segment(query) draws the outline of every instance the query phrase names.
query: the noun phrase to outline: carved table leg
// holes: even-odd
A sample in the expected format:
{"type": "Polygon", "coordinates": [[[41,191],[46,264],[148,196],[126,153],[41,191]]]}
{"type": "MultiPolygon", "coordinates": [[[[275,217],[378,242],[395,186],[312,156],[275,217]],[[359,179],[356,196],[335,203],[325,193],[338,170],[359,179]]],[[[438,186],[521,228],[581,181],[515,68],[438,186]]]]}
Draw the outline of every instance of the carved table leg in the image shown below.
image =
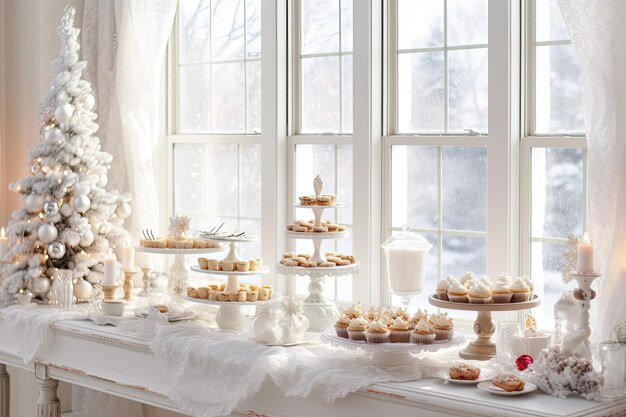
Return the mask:
{"type": "Polygon", "coordinates": [[[0,417],[9,417],[10,405],[10,379],[6,369],[6,365],[0,363],[0,417]]]}
{"type": "Polygon", "coordinates": [[[48,377],[46,366],[37,363],[35,366],[35,374],[39,389],[39,397],[37,401],[37,417],[61,417],[60,404],[57,394],[58,381],[48,377]]]}
{"type": "Polygon", "coordinates": [[[476,340],[469,343],[467,347],[462,350],[459,354],[463,359],[488,360],[496,356],[496,348],[495,343],[490,340],[495,331],[495,326],[490,311],[479,311],[476,319],[474,323],[474,331],[477,336],[476,340]]]}

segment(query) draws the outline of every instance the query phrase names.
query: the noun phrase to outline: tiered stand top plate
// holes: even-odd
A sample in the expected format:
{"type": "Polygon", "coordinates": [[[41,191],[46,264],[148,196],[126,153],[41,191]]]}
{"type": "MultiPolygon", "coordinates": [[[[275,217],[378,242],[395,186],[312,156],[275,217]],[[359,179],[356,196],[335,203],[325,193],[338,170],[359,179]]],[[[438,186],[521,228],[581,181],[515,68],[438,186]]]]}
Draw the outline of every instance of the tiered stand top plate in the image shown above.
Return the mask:
{"type": "Polygon", "coordinates": [[[357,262],[349,265],[330,267],[306,267],[294,266],[292,267],[281,264],[277,264],[276,269],[278,273],[295,275],[306,276],[339,276],[357,273],[361,264],[357,262]]]}
{"type": "Polygon", "coordinates": [[[202,248],[186,249],[164,248],[151,248],[140,246],[135,248],[136,252],[150,253],[148,254],[179,255],[196,255],[217,252],[223,251],[224,249],[220,247],[218,248],[202,248]]]}
{"type": "Polygon", "coordinates": [[[437,294],[431,294],[429,297],[429,303],[434,306],[446,309],[473,311],[513,311],[529,309],[539,306],[542,300],[536,295],[530,300],[525,302],[509,303],[492,303],[488,304],[462,303],[439,300],[437,294]]]}
{"type": "Polygon", "coordinates": [[[231,237],[216,235],[200,235],[199,237],[202,239],[207,240],[224,242],[237,243],[249,243],[256,242],[260,239],[256,236],[242,237],[231,237]]]}
{"type": "Polygon", "coordinates": [[[277,293],[273,297],[267,300],[253,302],[251,301],[240,302],[232,301],[219,301],[204,299],[195,298],[184,295],[182,297],[184,300],[196,303],[208,305],[227,306],[252,306],[274,301],[278,300],[281,298],[277,293]]]}
{"type": "Polygon", "coordinates": [[[263,266],[259,269],[255,271],[232,271],[214,270],[210,270],[202,269],[198,266],[191,266],[190,269],[196,272],[212,275],[235,276],[246,276],[263,275],[268,273],[271,271],[269,267],[263,266]]]}
{"type": "Polygon", "coordinates": [[[343,238],[347,236],[347,231],[341,232],[302,232],[286,231],[286,235],[288,238],[303,239],[336,239],[343,238]]]}
{"type": "Polygon", "coordinates": [[[435,341],[431,344],[401,343],[368,343],[364,341],[355,341],[337,336],[335,332],[334,328],[328,328],[321,335],[320,340],[334,346],[344,347],[350,349],[359,349],[369,352],[405,353],[435,352],[444,349],[462,346],[465,342],[464,337],[458,333],[454,332],[451,340],[441,340],[435,341]]]}
{"type": "Polygon", "coordinates": [[[295,209],[296,208],[309,209],[320,209],[339,208],[344,207],[344,205],[339,203],[340,204],[330,205],[310,205],[294,204],[295,209]]]}

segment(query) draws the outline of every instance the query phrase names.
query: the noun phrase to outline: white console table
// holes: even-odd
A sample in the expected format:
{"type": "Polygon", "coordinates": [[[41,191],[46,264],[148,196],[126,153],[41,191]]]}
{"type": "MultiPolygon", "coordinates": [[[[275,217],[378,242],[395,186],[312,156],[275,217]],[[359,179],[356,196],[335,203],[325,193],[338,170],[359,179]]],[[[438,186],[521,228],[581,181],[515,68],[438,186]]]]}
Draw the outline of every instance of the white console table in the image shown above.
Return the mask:
{"type": "MultiPolygon", "coordinates": [[[[158,385],[156,360],[145,341],[119,334],[114,327],[99,327],[90,322],[69,321],[59,322],[53,326],[55,334],[54,344],[35,363],[24,364],[17,354],[17,342],[12,339],[4,322],[0,318],[0,417],[9,417],[8,404],[9,385],[6,364],[34,372],[39,388],[38,409],[38,416],[60,417],[59,402],[55,392],[59,380],[166,409],[181,412],[165,395],[166,387],[158,385]]],[[[390,415],[399,417],[419,415],[425,417],[454,416],[496,416],[500,417],[549,416],[591,417],[626,415],[626,397],[609,402],[591,402],[579,398],[559,399],[537,392],[521,397],[495,397],[473,387],[450,385],[434,378],[414,382],[381,384],[350,395],[331,404],[325,404],[311,398],[304,399],[284,396],[271,382],[266,382],[260,392],[247,401],[244,414],[253,417],[340,417],[354,415],[364,417],[390,415]]]]}

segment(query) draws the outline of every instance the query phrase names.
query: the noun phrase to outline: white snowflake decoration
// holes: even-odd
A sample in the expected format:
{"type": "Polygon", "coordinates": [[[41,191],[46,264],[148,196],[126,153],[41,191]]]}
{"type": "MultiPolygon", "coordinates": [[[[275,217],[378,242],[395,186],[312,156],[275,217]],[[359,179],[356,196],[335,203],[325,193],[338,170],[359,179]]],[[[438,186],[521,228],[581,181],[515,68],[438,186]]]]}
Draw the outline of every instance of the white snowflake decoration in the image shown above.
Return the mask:
{"type": "Polygon", "coordinates": [[[191,220],[189,216],[183,215],[176,215],[169,218],[169,225],[168,230],[170,234],[175,237],[181,237],[185,236],[186,231],[189,230],[191,220]]]}

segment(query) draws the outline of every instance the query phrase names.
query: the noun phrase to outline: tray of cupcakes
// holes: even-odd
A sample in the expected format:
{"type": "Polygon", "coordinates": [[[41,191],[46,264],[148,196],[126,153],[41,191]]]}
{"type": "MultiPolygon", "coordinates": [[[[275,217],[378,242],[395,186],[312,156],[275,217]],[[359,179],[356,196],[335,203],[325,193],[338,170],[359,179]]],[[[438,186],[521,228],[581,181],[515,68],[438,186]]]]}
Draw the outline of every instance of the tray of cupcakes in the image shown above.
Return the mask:
{"type": "Polygon", "coordinates": [[[220,284],[212,284],[196,288],[191,286],[187,290],[187,295],[182,297],[183,299],[197,303],[212,305],[219,305],[227,303],[230,305],[253,305],[269,301],[279,297],[274,294],[272,285],[259,286],[243,283],[239,283],[239,287],[237,291],[226,291],[226,284],[222,283],[220,284]]]}
{"type": "Polygon", "coordinates": [[[471,272],[467,272],[458,279],[451,276],[441,280],[437,283],[436,294],[429,296],[429,302],[438,307],[461,310],[478,310],[501,311],[521,310],[534,307],[540,303],[539,297],[534,294],[534,284],[526,275],[513,279],[506,274],[501,274],[494,283],[488,276],[478,278],[471,272]]]}
{"type": "Polygon", "coordinates": [[[361,304],[356,304],[344,310],[332,328],[328,328],[322,335],[321,340],[332,345],[375,352],[414,352],[431,351],[458,346],[464,343],[465,339],[458,333],[454,332],[453,320],[445,313],[440,314],[436,313],[430,314],[425,310],[419,309],[412,317],[404,309],[372,308],[364,312],[361,304]]]}
{"type": "Polygon", "coordinates": [[[175,236],[156,236],[152,230],[146,229],[142,231],[142,237],[140,240],[140,246],[135,249],[140,252],[159,254],[197,254],[211,252],[222,251],[221,247],[219,243],[195,237],[175,236]]]}
{"type": "Polygon", "coordinates": [[[198,259],[198,266],[191,266],[192,271],[214,275],[255,275],[266,274],[270,272],[270,268],[264,265],[263,264],[263,258],[257,258],[246,260],[231,261],[206,258],[203,257],[198,259]]]}

